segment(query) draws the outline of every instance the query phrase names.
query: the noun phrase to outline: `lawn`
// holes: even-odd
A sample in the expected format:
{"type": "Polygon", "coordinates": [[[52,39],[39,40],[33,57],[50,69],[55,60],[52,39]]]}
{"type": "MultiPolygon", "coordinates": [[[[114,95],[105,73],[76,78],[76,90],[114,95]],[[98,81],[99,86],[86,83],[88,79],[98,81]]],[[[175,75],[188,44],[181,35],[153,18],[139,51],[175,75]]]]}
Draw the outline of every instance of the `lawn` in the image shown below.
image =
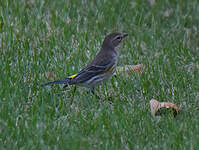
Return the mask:
{"type": "Polygon", "coordinates": [[[0,0],[0,130],[0,149],[21,149],[25,150],[52,149],[68,149],[72,150],[81,149],[105,149],[109,150],[124,149],[150,150],[186,149],[199,149],[199,14],[199,2],[195,0],[167,0],[163,1],[147,0],[104,0],[98,1],[82,0],[0,0]],[[54,80],[66,77],[81,70],[98,52],[105,36],[114,31],[125,32],[129,34],[120,47],[118,66],[143,64],[142,74],[131,72],[128,76],[125,72],[114,77],[105,84],[95,90],[100,99],[90,93],[87,89],[78,87],[74,93],[74,86],[63,89],[61,85],[43,87],[39,85],[52,80],[45,75],[49,72],[54,75],[54,80]],[[172,102],[179,106],[179,114],[175,117],[170,113],[155,118],[151,114],[149,101],[153,98],[162,101],[172,102]]]}

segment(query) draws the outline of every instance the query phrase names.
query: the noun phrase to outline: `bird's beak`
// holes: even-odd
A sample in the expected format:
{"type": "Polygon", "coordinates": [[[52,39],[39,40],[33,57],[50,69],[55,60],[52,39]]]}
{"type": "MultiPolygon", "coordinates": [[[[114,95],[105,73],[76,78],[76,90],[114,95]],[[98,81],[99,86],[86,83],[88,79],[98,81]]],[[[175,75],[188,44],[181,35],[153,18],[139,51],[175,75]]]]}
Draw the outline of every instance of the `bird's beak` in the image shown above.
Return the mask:
{"type": "Polygon", "coordinates": [[[123,38],[127,37],[129,35],[127,33],[123,33],[123,38]]]}

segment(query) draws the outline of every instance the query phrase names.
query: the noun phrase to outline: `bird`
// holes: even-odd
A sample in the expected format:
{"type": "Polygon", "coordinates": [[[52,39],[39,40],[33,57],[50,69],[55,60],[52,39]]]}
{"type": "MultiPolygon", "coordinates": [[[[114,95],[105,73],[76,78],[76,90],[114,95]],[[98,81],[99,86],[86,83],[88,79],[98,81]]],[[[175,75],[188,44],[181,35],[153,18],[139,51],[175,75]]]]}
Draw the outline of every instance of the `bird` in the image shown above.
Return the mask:
{"type": "Polygon", "coordinates": [[[128,36],[128,34],[126,33],[113,32],[105,37],[104,42],[103,40],[102,46],[99,52],[98,53],[90,63],[78,73],[77,73],[66,78],[51,82],[50,82],[43,84],[45,86],[55,84],[64,84],[64,88],[68,86],[69,85],[76,85],[84,87],[89,88],[92,93],[94,93],[94,90],[96,86],[105,82],[110,78],[111,78],[114,73],[115,72],[118,61],[118,53],[119,47],[124,38],[128,36]]]}

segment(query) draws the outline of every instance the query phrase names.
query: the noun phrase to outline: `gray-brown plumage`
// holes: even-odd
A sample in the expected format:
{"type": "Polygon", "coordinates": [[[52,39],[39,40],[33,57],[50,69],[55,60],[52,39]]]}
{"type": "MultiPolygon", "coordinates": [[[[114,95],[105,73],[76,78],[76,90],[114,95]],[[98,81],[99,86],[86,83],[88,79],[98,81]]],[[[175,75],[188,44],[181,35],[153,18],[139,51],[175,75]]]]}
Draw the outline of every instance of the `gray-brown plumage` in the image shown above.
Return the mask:
{"type": "Polygon", "coordinates": [[[44,85],[57,84],[65,84],[64,88],[65,87],[73,84],[82,86],[87,87],[92,91],[93,91],[94,87],[100,83],[107,80],[108,79],[112,76],[115,71],[117,65],[118,57],[118,51],[117,49],[121,42],[128,34],[124,33],[120,33],[114,32],[116,33],[112,33],[105,37],[101,48],[99,52],[93,60],[83,69],[78,73],[67,78],[60,80],[44,84],[44,85]]]}

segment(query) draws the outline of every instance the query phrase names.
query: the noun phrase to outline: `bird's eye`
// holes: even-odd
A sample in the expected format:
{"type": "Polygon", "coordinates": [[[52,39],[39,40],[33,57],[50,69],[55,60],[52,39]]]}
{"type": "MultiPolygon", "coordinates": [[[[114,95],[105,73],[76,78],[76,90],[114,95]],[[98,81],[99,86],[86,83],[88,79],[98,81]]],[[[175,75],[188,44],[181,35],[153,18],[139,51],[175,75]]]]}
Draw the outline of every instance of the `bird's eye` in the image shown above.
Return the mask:
{"type": "Polygon", "coordinates": [[[120,40],[122,40],[122,38],[123,37],[119,36],[115,39],[120,40]]]}

